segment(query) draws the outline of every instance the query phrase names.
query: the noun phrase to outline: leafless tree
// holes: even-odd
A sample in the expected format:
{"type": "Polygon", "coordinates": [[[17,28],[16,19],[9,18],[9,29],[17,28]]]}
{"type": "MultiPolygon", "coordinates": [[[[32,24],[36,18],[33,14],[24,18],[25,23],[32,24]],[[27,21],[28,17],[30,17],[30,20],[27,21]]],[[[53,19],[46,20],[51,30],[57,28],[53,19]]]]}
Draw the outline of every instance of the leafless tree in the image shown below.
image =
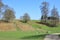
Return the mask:
{"type": "Polygon", "coordinates": [[[47,2],[42,2],[41,8],[41,12],[42,16],[41,17],[41,21],[46,22],[47,20],[48,13],[49,3],[47,2]]]}
{"type": "Polygon", "coordinates": [[[57,9],[56,7],[55,9],[55,5],[51,11],[51,17],[53,17],[52,21],[53,25],[57,25],[59,22],[59,15],[57,9]]]}
{"type": "Polygon", "coordinates": [[[2,11],[3,7],[4,9],[4,5],[2,1],[2,0],[0,0],[0,20],[3,12],[2,11]]]}

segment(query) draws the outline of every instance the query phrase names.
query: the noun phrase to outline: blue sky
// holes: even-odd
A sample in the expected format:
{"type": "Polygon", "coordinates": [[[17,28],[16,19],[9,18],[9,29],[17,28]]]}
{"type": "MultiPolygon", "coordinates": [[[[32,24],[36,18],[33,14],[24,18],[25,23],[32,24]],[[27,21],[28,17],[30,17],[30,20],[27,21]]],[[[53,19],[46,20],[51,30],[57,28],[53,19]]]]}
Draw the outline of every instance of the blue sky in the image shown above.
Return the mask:
{"type": "MultiPolygon", "coordinates": [[[[4,0],[3,1],[4,4],[9,6],[14,9],[14,10],[16,13],[15,12],[16,16],[17,19],[21,17],[19,16],[23,16],[25,14],[23,13],[28,13],[30,15],[31,19],[35,19],[39,20],[41,16],[41,12],[39,11],[41,11],[39,7],[44,0],[4,0]]],[[[45,0],[45,1],[49,2],[49,13],[50,11],[53,7],[55,4],[55,6],[58,10],[60,14],[60,0],[45,0]]]]}

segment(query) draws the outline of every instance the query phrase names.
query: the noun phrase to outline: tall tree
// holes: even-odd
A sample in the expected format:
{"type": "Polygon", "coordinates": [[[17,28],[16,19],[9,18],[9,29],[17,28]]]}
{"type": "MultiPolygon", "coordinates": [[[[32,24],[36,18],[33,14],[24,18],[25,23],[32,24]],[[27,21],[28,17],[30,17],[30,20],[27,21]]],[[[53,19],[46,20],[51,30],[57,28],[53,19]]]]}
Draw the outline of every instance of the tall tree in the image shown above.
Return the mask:
{"type": "Polygon", "coordinates": [[[29,17],[28,13],[26,13],[22,16],[24,17],[22,18],[24,23],[27,23],[30,19],[30,15],[29,17]]]}
{"type": "Polygon", "coordinates": [[[9,22],[15,18],[15,12],[11,9],[6,9],[4,13],[3,18],[6,22],[9,22]]]}
{"type": "Polygon", "coordinates": [[[56,7],[55,9],[55,5],[51,11],[51,17],[53,18],[52,21],[53,25],[57,25],[59,21],[59,15],[57,9],[56,7]]]}
{"type": "Polygon", "coordinates": [[[46,22],[48,13],[49,3],[47,2],[42,2],[41,9],[42,16],[41,17],[41,21],[46,22]]]}
{"type": "Polygon", "coordinates": [[[4,9],[4,4],[3,4],[2,0],[0,0],[0,18],[1,20],[2,12],[3,7],[4,9]]]}

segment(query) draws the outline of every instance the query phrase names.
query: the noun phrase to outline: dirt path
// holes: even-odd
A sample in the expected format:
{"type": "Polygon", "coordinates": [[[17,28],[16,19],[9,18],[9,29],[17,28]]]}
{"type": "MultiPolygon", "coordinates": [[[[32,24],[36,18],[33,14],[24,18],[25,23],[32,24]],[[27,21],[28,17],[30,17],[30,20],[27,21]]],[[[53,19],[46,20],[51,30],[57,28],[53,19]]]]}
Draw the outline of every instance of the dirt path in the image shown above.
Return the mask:
{"type": "Polygon", "coordinates": [[[48,34],[50,35],[46,35],[44,39],[45,40],[60,40],[60,37],[58,35],[60,34],[48,34]]]}

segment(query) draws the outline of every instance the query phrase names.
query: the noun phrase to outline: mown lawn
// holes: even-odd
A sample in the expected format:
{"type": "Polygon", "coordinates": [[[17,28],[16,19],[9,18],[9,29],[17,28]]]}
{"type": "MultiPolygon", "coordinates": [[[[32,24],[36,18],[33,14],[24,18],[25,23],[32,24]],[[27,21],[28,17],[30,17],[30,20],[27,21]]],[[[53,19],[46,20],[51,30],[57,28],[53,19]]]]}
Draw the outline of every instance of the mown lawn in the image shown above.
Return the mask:
{"type": "Polygon", "coordinates": [[[27,40],[25,39],[30,40],[43,40],[46,34],[44,33],[39,33],[35,31],[33,32],[24,32],[20,31],[17,31],[13,32],[0,32],[0,40],[27,40]]]}

